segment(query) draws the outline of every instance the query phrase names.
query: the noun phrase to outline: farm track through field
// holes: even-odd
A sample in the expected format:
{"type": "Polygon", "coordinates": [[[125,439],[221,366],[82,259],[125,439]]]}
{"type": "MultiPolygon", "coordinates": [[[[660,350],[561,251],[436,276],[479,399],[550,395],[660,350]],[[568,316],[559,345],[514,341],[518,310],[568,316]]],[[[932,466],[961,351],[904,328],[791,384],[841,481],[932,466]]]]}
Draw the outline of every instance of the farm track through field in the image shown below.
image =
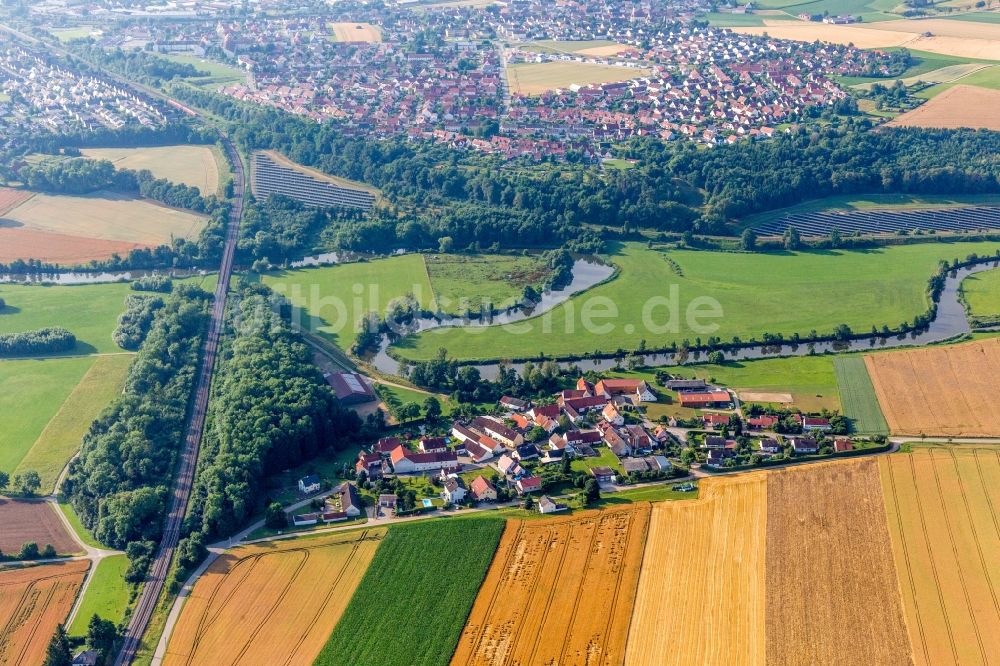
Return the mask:
{"type": "MultiPolygon", "coordinates": [[[[38,629],[39,623],[34,621],[31,626],[27,639],[22,644],[21,649],[13,663],[17,664],[24,663],[24,656],[31,644],[38,629]]],[[[43,609],[47,608],[55,595],[56,590],[56,586],[48,586],[44,600],[39,597],[35,599],[32,610],[37,606],[43,609]]]]}

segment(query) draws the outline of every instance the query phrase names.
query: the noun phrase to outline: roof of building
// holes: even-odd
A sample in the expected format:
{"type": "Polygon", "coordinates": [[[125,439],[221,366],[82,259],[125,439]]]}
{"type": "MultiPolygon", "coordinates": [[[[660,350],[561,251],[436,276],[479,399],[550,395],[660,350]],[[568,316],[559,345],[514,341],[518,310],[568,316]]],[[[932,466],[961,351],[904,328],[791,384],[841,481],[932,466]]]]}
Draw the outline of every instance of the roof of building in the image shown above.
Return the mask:
{"type": "Polygon", "coordinates": [[[308,487],[313,485],[317,485],[321,483],[320,477],[316,474],[312,474],[301,478],[300,483],[304,486],[308,487]]]}
{"type": "Polygon", "coordinates": [[[341,400],[354,397],[361,397],[374,398],[374,394],[371,388],[360,374],[352,372],[345,372],[341,373],[333,373],[327,378],[337,397],[341,400]]]}
{"type": "Polygon", "coordinates": [[[706,392],[694,392],[680,393],[679,398],[682,404],[690,403],[691,404],[702,404],[731,402],[732,399],[729,393],[725,391],[710,391],[706,392]]]}
{"type": "Polygon", "coordinates": [[[496,492],[496,490],[492,483],[484,477],[480,475],[475,478],[470,485],[470,489],[475,495],[479,496],[488,491],[496,492]]]}

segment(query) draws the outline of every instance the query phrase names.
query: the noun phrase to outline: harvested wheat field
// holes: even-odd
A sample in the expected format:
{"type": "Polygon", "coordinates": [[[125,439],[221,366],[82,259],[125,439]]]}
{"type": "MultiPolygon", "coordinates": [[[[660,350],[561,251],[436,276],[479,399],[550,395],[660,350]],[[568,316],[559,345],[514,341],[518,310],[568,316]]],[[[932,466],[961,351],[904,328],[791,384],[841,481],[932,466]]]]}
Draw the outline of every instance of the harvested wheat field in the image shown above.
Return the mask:
{"type": "Polygon", "coordinates": [[[766,34],[773,38],[805,42],[821,41],[844,45],[850,44],[863,49],[903,46],[918,39],[918,35],[904,31],[873,30],[866,27],[860,27],[853,25],[832,25],[815,22],[800,22],[765,20],[766,26],[747,26],[730,28],[735,32],[744,34],[759,35],[766,34]]]}
{"type": "Polygon", "coordinates": [[[766,665],[823,664],[908,664],[910,650],[894,568],[877,461],[869,458],[788,468],[767,473],[766,570],[766,665]]]}
{"type": "Polygon", "coordinates": [[[765,627],[770,626],[765,610],[765,531],[768,493],[766,472],[703,480],[700,498],[693,502],[661,502],[653,506],[644,559],[628,637],[625,663],[634,666],[660,665],[763,664],[765,653],[765,627]]]}
{"type": "Polygon", "coordinates": [[[1000,90],[957,84],[932,98],[918,107],[899,116],[887,124],[894,126],[954,129],[964,128],[1000,130],[1000,113],[996,112],[1000,104],[1000,90]]]}
{"type": "Polygon", "coordinates": [[[366,23],[335,22],[327,25],[331,31],[334,41],[341,42],[353,42],[378,43],[382,41],[382,35],[379,27],[366,23]]]}
{"type": "Polygon", "coordinates": [[[0,216],[4,215],[11,210],[33,196],[32,192],[3,187],[0,187],[0,216]]]}
{"type": "Polygon", "coordinates": [[[83,551],[67,531],[52,505],[42,500],[19,500],[0,496],[0,551],[6,554],[16,554],[24,543],[35,542],[41,548],[50,543],[59,554],[71,554],[83,551]]]}
{"type": "Polygon", "coordinates": [[[1000,654],[1000,546],[1000,447],[977,445],[952,445],[944,446],[914,446],[911,453],[881,457],[880,466],[893,552],[915,661],[918,665],[985,664],[996,663],[1000,654]]]}
{"type": "Polygon", "coordinates": [[[44,663],[47,647],[59,623],[65,623],[90,562],[82,560],[19,568],[0,570],[0,665],[39,664],[44,663]]]}
{"type": "Polygon", "coordinates": [[[973,436],[1000,436],[1000,412],[996,408],[996,379],[1000,374],[1000,338],[962,344],[873,354],[864,358],[882,410],[892,433],[912,435],[973,436]]]}
{"type": "Polygon", "coordinates": [[[172,238],[195,238],[208,221],[205,216],[160,205],[154,202],[106,192],[83,196],[38,194],[6,214],[6,220],[18,223],[26,229],[48,233],[150,246],[169,244],[172,238]]]}
{"type": "Polygon", "coordinates": [[[385,529],[369,529],[363,531],[241,547],[228,552],[214,562],[199,579],[186,602],[168,646],[164,664],[312,664],[343,612],[385,533],[385,529]]]}
{"type": "Polygon", "coordinates": [[[451,661],[452,665],[547,664],[622,664],[631,608],[639,576],[650,512],[649,503],[636,503],[631,506],[552,519],[509,522],[451,661]]]}
{"type": "Polygon", "coordinates": [[[203,196],[217,194],[219,187],[219,166],[215,152],[210,146],[198,145],[176,145],[170,146],[131,148],[90,148],[81,150],[82,154],[88,158],[110,160],[118,169],[149,170],[156,178],[162,178],[174,183],[183,184],[198,188],[203,196]]]}
{"type": "Polygon", "coordinates": [[[38,231],[24,228],[7,226],[4,220],[0,220],[0,263],[9,263],[18,259],[37,259],[49,263],[65,265],[73,265],[86,263],[92,260],[101,260],[109,258],[115,254],[125,256],[129,251],[143,246],[137,243],[111,241],[38,231]]]}

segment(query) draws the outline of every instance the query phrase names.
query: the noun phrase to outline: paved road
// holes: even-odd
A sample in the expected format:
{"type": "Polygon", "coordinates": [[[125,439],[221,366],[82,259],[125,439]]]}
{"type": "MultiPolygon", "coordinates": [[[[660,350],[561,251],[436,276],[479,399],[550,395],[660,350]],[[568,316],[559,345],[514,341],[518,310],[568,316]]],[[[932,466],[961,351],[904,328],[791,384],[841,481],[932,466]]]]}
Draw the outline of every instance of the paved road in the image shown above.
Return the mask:
{"type": "Polygon", "coordinates": [[[195,470],[208,403],[212,376],[220,338],[240,221],[242,215],[245,178],[241,159],[228,137],[223,136],[223,143],[234,170],[233,206],[230,215],[217,288],[214,296],[208,333],[204,343],[201,365],[198,374],[188,428],[180,458],[180,466],[161,540],[156,556],[124,636],[124,643],[115,662],[115,666],[123,666],[132,662],[151,618],[160,594],[164,586],[171,561],[180,537],[180,530],[193,483],[195,470]]]}

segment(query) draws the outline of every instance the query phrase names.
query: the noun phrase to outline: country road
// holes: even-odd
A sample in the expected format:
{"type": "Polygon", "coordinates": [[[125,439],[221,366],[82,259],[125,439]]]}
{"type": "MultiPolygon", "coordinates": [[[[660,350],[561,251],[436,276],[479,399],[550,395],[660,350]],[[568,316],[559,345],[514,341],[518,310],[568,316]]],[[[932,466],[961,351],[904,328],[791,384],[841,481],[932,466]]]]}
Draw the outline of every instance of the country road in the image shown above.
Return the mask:
{"type": "Polygon", "coordinates": [[[221,333],[240,222],[243,213],[245,178],[242,161],[235,147],[226,135],[221,137],[234,171],[233,205],[230,213],[218,283],[214,296],[208,333],[205,340],[190,413],[190,417],[171,503],[156,556],[125,633],[122,647],[115,662],[115,666],[125,666],[133,661],[165,583],[172,558],[180,537],[180,530],[192,488],[208,403],[213,372],[221,333]]]}

